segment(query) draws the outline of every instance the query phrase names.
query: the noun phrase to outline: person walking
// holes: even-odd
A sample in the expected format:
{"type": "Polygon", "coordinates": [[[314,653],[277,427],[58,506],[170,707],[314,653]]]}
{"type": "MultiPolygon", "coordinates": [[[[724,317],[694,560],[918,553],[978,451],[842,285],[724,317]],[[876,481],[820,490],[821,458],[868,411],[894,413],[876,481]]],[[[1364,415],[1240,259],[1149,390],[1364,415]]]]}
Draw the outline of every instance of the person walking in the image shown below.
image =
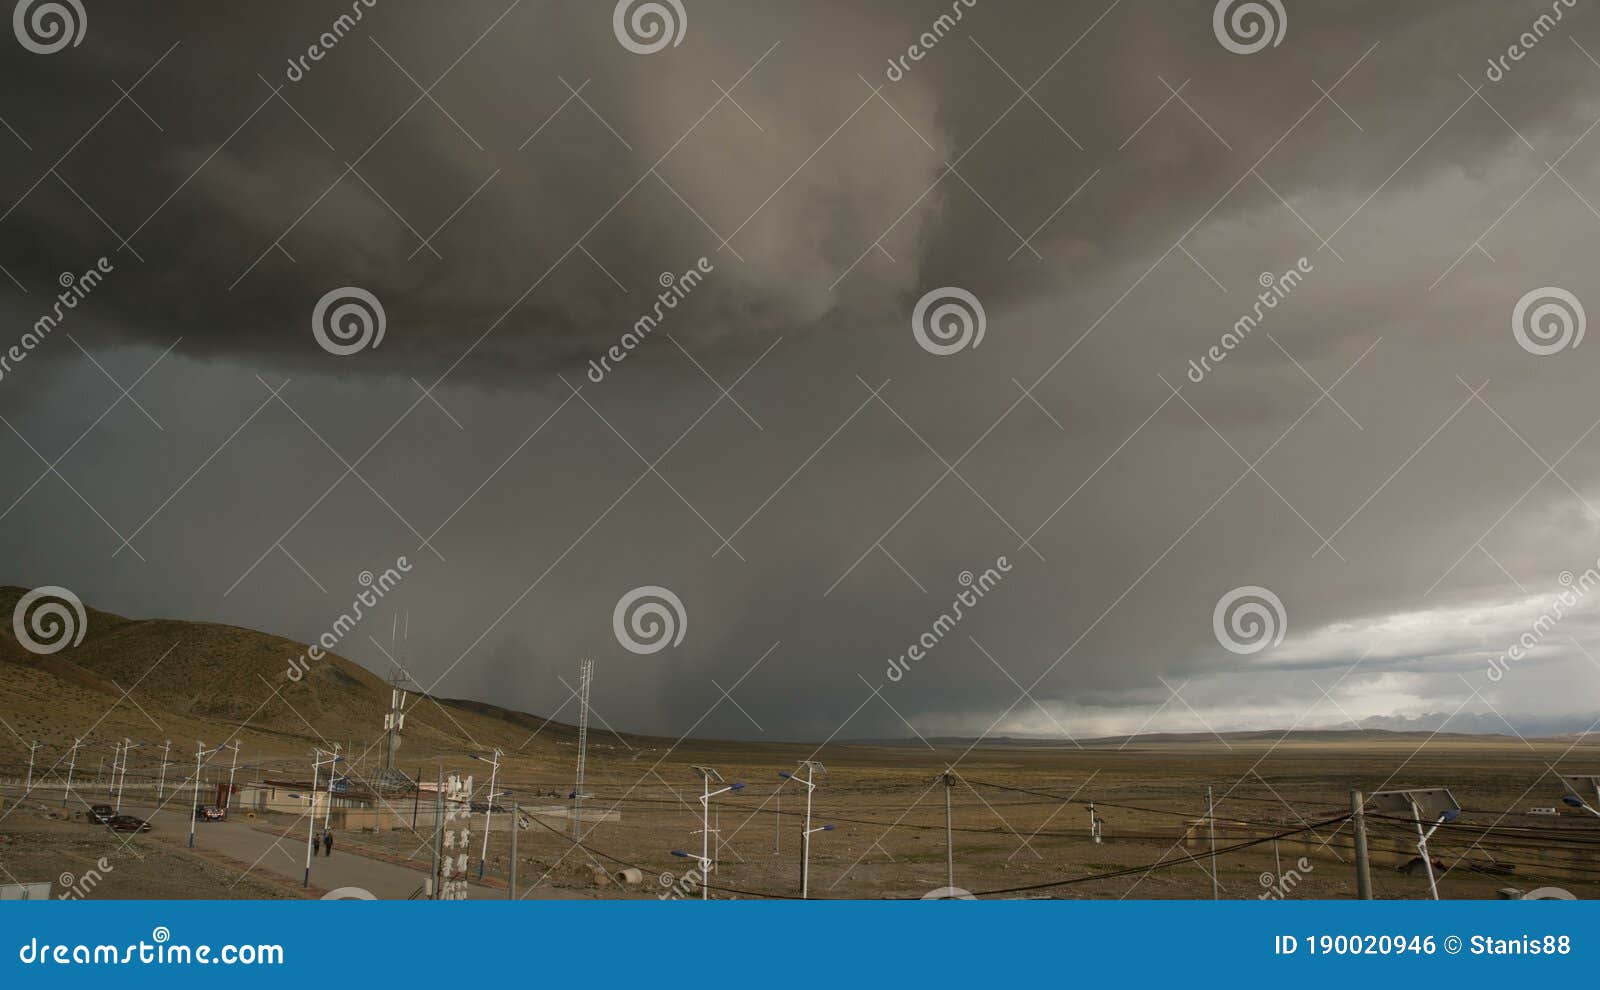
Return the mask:
{"type": "Polygon", "coordinates": [[[334,842],[334,838],[330,830],[325,829],[323,835],[322,840],[326,857],[331,857],[334,842]]]}

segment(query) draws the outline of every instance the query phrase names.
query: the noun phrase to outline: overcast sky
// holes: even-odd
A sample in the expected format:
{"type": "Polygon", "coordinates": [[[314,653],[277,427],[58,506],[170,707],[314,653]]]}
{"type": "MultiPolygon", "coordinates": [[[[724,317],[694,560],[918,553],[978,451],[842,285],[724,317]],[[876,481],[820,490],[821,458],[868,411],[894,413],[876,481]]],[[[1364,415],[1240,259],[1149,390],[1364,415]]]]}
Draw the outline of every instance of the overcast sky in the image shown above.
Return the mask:
{"type": "Polygon", "coordinates": [[[1582,579],[1600,555],[1600,344],[1579,342],[1600,226],[1600,15],[1585,1],[1224,3],[1135,1],[637,2],[273,3],[88,4],[78,44],[0,45],[0,346],[22,348],[0,378],[0,583],[67,586],[90,605],[119,613],[228,622],[311,641],[352,607],[361,571],[413,568],[338,650],[382,673],[393,615],[410,612],[412,671],[425,688],[565,717],[579,657],[595,658],[595,713],[618,729],[758,738],[1107,733],[1380,724],[1504,731],[1581,731],[1600,706],[1600,592],[1582,579]],[[320,299],[352,286],[383,306],[382,343],[325,349],[313,327],[320,299]],[[612,621],[620,599],[639,587],[668,588],[681,604],[666,641],[626,650],[612,621]],[[1213,614],[1239,588],[1267,588],[1282,606],[1264,643],[1222,641],[1213,614]],[[928,293],[982,305],[982,340],[913,330],[928,293]],[[657,305],[664,277],[694,271],[654,328],[603,375],[590,367],[657,305]],[[63,284],[98,266],[103,276],[42,340],[23,342],[63,284]],[[997,583],[954,619],[963,571],[979,575],[1007,558],[997,583]],[[926,635],[937,644],[890,680],[888,665],[926,635]],[[1489,666],[1527,635],[1533,644],[1491,678],[1489,666]]]}

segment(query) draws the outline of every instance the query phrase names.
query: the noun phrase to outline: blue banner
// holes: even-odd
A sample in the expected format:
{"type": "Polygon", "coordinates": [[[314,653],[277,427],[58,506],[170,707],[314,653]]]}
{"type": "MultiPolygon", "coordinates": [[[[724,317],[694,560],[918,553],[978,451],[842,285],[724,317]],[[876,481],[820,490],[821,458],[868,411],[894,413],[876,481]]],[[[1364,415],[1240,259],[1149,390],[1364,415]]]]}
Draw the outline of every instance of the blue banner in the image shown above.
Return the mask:
{"type": "Polygon", "coordinates": [[[565,978],[668,987],[734,978],[777,987],[855,986],[884,981],[906,986],[1032,980],[1104,987],[1149,987],[1157,984],[1350,988],[1366,981],[1401,979],[1438,986],[1537,986],[1591,974],[1599,909],[1584,901],[1452,902],[1209,902],[966,901],[782,903],[685,900],[667,903],[630,901],[414,902],[0,902],[0,986],[174,986],[174,981],[220,975],[231,986],[283,986],[286,979],[371,981],[442,979],[565,978]]]}

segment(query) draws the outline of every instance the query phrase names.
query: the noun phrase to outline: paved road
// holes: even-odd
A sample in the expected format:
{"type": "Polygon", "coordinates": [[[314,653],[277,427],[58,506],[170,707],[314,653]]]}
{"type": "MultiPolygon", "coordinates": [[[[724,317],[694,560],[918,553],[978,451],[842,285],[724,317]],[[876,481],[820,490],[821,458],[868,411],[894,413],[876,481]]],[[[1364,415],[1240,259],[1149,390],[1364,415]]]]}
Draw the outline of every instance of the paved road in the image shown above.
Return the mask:
{"type": "MultiPolygon", "coordinates": [[[[195,827],[195,848],[216,852],[246,864],[254,864],[253,873],[267,872],[298,883],[304,878],[306,844],[303,832],[296,838],[280,838],[241,822],[196,822],[195,827]]],[[[349,852],[339,847],[337,834],[333,857],[318,855],[311,860],[311,886],[329,891],[342,887],[360,887],[380,899],[406,899],[423,883],[426,872],[349,852]]],[[[146,818],[163,837],[186,845],[189,828],[188,807],[157,810],[152,807],[131,806],[125,802],[124,812],[146,818]]],[[[469,896],[474,899],[505,899],[504,889],[469,886],[469,896]]]]}

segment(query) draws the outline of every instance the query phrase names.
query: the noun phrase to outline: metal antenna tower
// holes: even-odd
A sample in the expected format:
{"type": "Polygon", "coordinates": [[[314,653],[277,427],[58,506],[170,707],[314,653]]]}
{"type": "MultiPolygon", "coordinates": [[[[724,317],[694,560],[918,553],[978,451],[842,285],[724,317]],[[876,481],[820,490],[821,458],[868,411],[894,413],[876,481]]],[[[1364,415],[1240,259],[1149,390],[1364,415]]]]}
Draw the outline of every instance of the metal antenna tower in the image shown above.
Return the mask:
{"type": "Polygon", "coordinates": [[[578,842],[581,838],[581,805],[585,796],[586,749],[589,718],[589,702],[593,671],[592,659],[582,659],[580,663],[579,687],[578,691],[580,704],[577,747],[576,779],[573,794],[573,841],[578,842]]]}

